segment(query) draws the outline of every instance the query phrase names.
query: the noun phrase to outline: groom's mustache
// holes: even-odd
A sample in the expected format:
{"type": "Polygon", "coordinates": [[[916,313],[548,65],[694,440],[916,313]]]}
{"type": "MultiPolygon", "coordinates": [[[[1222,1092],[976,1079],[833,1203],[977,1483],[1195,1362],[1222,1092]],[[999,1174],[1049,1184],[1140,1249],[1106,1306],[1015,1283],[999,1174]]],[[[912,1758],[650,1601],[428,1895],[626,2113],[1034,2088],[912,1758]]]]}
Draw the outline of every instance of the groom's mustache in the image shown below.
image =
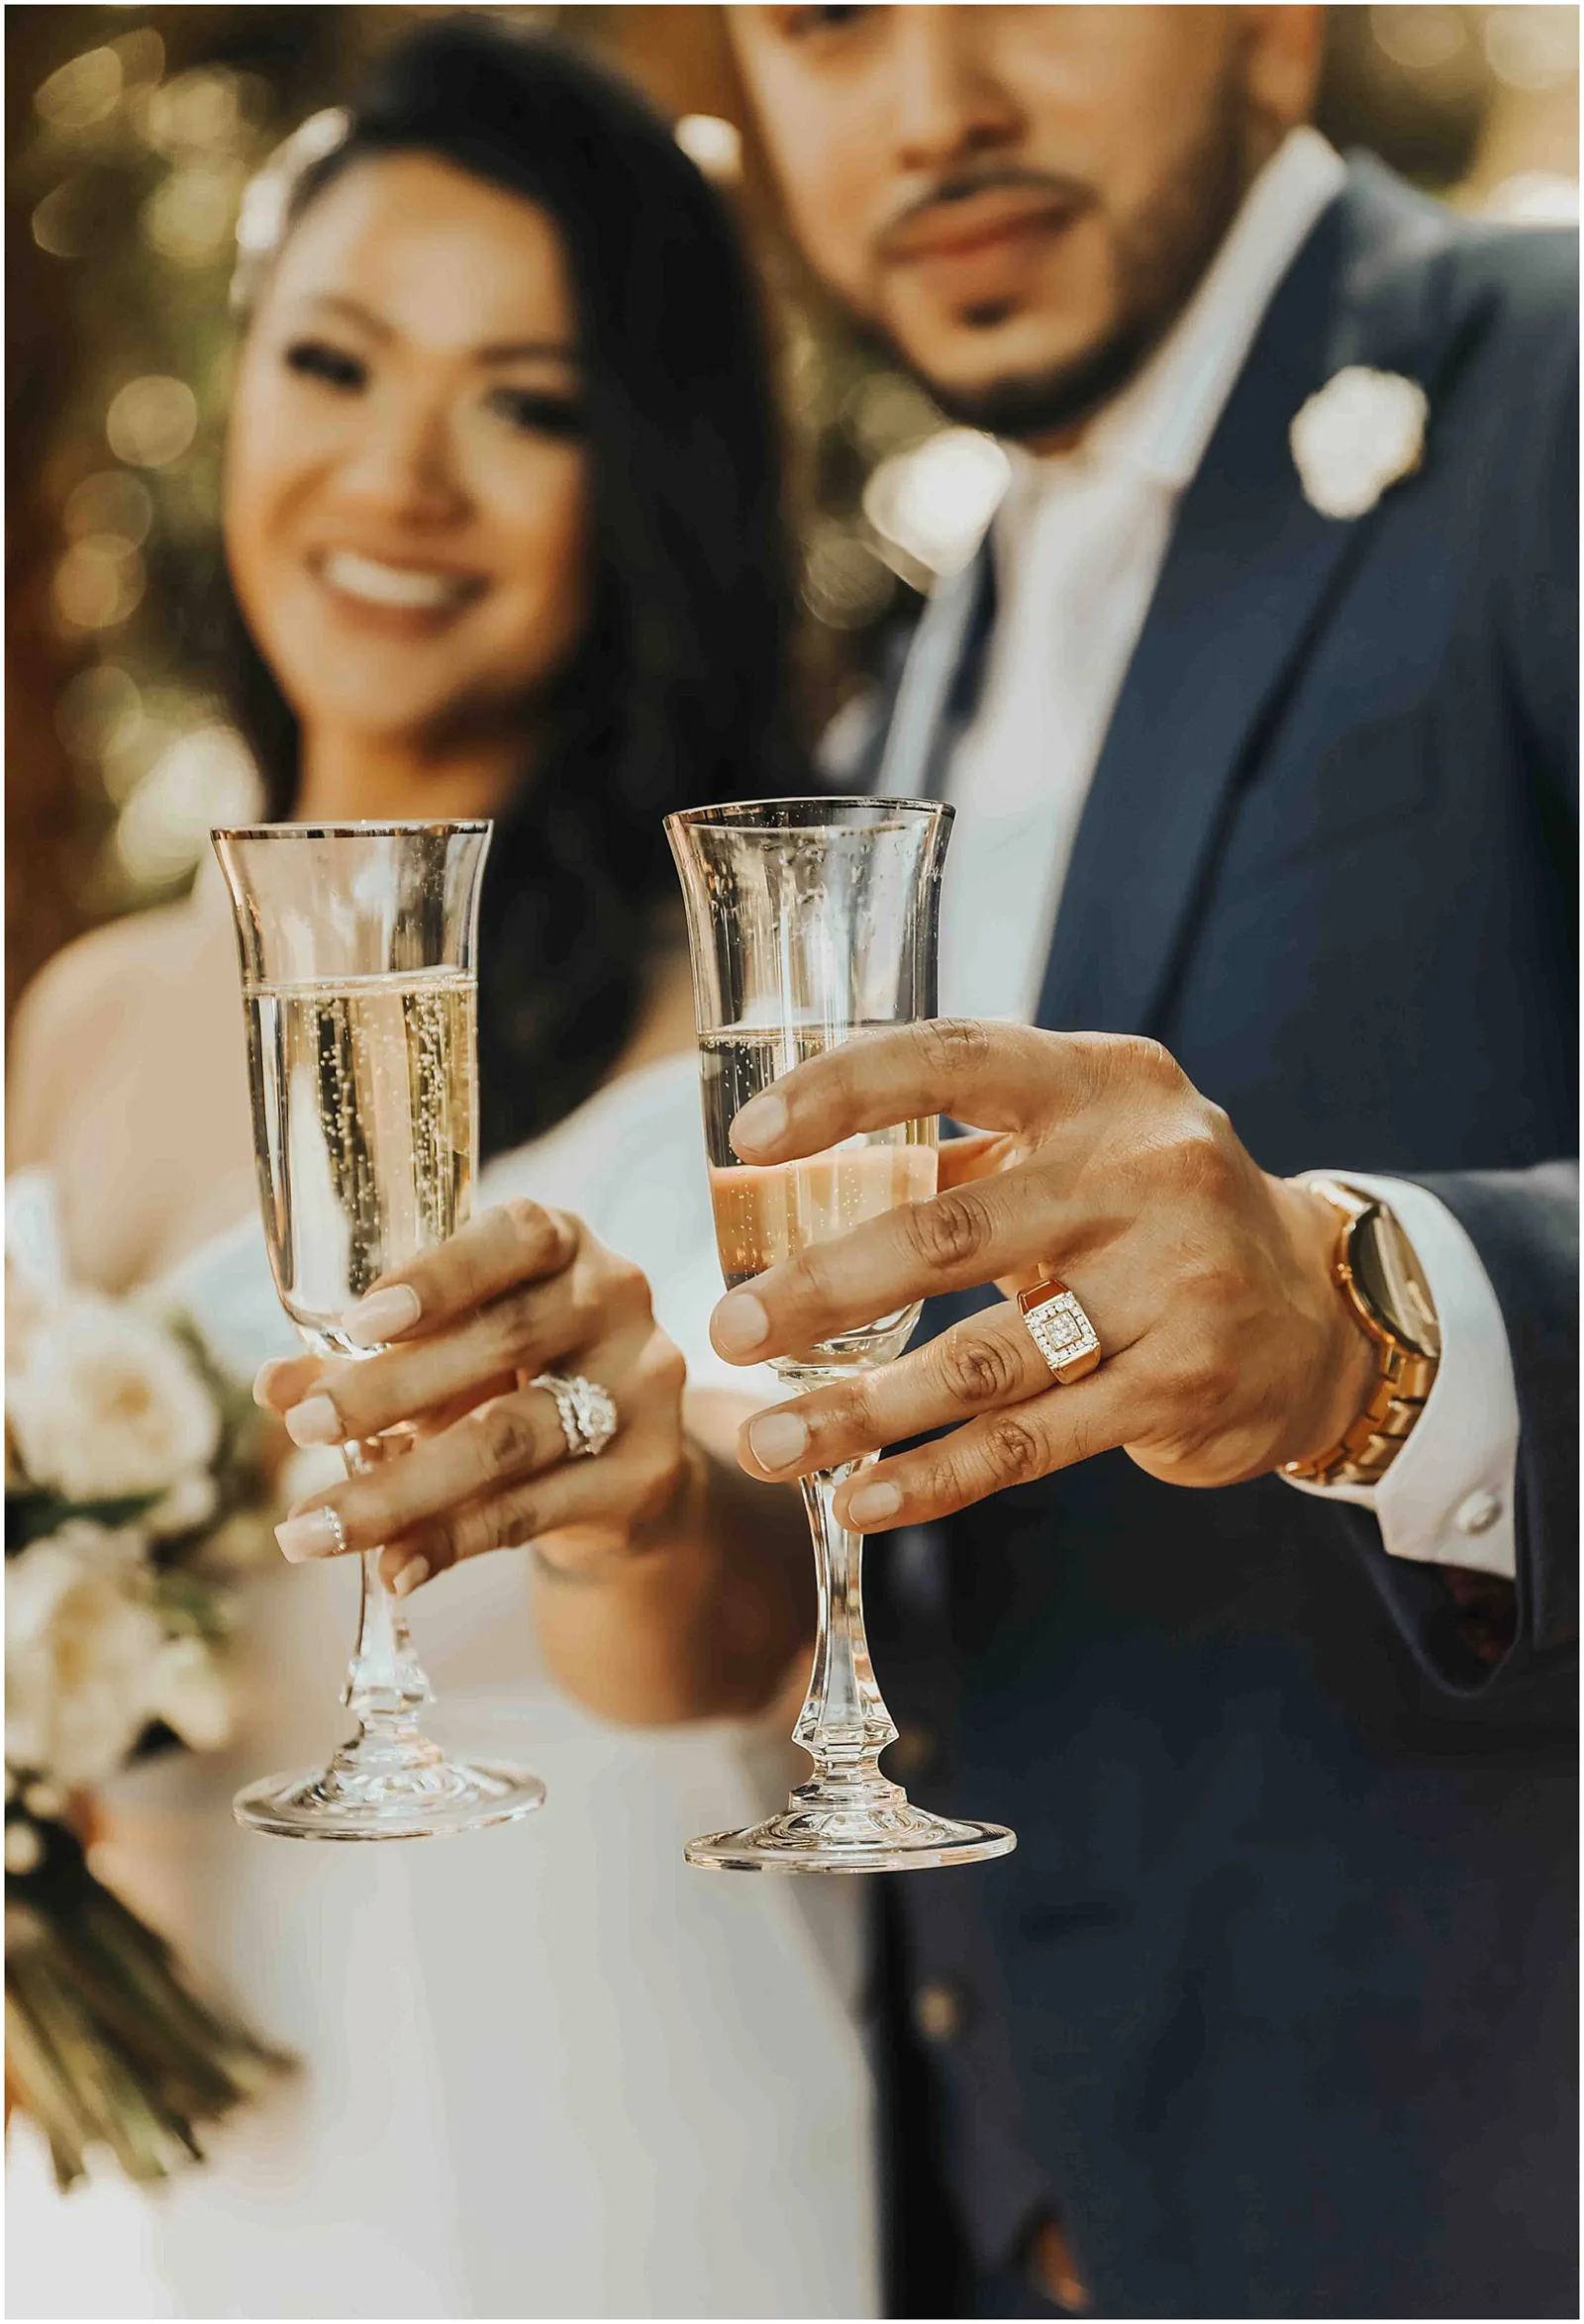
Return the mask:
{"type": "Polygon", "coordinates": [[[875,237],[875,253],[882,261],[897,262],[946,249],[959,249],[1035,226],[1062,227],[1095,202],[1094,188],[1070,177],[1008,163],[943,175],[927,192],[902,205],[875,237]]]}

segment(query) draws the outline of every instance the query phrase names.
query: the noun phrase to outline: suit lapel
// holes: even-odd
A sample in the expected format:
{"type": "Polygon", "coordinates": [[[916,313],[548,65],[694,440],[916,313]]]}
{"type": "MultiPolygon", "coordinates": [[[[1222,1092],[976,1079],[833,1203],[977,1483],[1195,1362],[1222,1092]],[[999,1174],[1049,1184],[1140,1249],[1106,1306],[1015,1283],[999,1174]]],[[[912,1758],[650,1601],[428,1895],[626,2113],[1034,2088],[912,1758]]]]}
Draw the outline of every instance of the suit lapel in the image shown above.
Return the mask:
{"type": "Polygon", "coordinates": [[[1350,186],[1324,216],[1276,294],[1196,477],[1185,494],[1154,596],[1104,744],[1072,854],[1038,1015],[1041,1025],[1117,1031],[1145,1030],[1171,977],[1244,767],[1279,705],[1369,523],[1326,520],[1305,501],[1290,452],[1288,426],[1304,401],[1344,363],[1366,359],[1432,382],[1420,268],[1391,281],[1390,260],[1441,233],[1436,213],[1381,173],[1356,168],[1350,186]]]}

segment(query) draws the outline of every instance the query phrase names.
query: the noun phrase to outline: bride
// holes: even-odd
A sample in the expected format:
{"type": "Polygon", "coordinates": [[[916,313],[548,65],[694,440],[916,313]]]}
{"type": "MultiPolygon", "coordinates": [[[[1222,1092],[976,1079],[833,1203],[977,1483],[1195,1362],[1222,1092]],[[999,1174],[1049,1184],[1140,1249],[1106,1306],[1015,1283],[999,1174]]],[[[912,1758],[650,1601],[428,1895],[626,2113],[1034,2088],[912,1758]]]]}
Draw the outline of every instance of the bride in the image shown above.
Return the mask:
{"type": "MultiPolygon", "coordinates": [[[[244,1724],[229,1755],[158,1761],[106,1799],[106,1858],[128,1892],[303,2061],[295,2081],[218,2135],[210,2163],[148,2203],[107,2181],[55,2199],[22,2138],[10,2209],[11,2313],[238,2316],[856,2315],[874,2313],[867,2085],[850,2010],[853,1900],[788,1884],[712,1882],[681,1863],[690,1832],[744,1821],[785,1782],[769,1746],[720,1728],[654,1737],[601,1727],[554,1693],[534,1640],[530,1598],[566,1588],[614,1531],[652,1541],[648,1587],[665,1588],[667,1529],[783,1525],[802,1579],[802,1522],[716,1455],[755,1384],[715,1365],[704,1322],[720,1287],[703,1179],[686,962],[659,823],[675,806],[790,787],[783,765],[786,607],[772,433],[750,283],[712,192],[638,103],[551,45],[456,19],[422,29],[386,57],[346,116],[316,117],[263,190],[280,205],[238,358],[223,493],[239,719],[254,745],[274,815],[306,821],[495,816],[481,935],[482,1207],[516,1197],[501,1227],[560,1237],[585,1333],[626,1351],[615,1387],[631,1453],[584,1465],[607,1498],[525,1558],[479,1558],[422,1591],[414,1617],[454,1740],[527,1758],[547,1781],[550,1806],[523,1827],[409,1848],[283,1847],[233,1827],[228,1795],[241,1779],[323,1755],[353,1618],[354,1561],[281,1565],[248,1585],[244,1724]],[[692,1370],[684,1432],[676,1348],[692,1370]]],[[[54,962],[26,1001],[14,1046],[13,1160],[52,1203],[71,1268],[83,1281],[179,1300],[237,1375],[290,1350],[257,1224],[235,952],[225,896],[207,868],[188,903],[100,930],[54,962]]]]}

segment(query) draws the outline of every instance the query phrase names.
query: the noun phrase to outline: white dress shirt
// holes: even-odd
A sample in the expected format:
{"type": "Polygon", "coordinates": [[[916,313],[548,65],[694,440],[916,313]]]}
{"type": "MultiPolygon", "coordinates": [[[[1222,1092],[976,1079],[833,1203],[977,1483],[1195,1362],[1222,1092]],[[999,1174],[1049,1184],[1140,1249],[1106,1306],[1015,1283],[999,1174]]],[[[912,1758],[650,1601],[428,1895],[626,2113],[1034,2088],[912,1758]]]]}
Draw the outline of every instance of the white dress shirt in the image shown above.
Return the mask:
{"type": "MultiPolygon", "coordinates": [[[[1318,132],[1295,129],[1261,173],[1191,303],[1145,369],[1066,452],[1038,459],[1012,446],[1013,477],[992,525],[998,608],[979,710],[951,762],[945,794],[957,808],[942,901],[940,1007],[948,1015],[1029,1021],[1035,1014],[1070,852],[1102,744],[1164,559],[1177,502],[1197,469],[1274,290],[1311,230],[1345,181],[1344,164],[1318,132]]],[[[1420,1187],[1338,1168],[1329,1173],[1389,1203],[1415,1245],[1444,1333],[1441,1363],[1424,1414],[1387,1474],[1376,1486],[1298,1487],[1371,1507],[1390,1555],[1515,1575],[1513,1500],[1519,1425],[1512,1365],[1500,1308],[1472,1243],[1445,1207],[1420,1187]]]]}

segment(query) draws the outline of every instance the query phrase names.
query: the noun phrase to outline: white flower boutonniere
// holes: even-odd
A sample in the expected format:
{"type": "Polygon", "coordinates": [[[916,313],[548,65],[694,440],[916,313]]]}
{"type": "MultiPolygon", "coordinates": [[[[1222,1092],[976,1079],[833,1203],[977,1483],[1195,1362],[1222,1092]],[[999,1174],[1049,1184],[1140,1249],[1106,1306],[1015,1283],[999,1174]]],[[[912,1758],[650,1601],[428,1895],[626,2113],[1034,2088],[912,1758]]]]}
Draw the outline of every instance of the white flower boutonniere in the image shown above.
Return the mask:
{"type": "Polygon", "coordinates": [[[1348,365],[1306,401],[1290,425],[1289,440],[1306,499],[1325,517],[1348,521],[1368,513],[1388,487],[1420,468],[1430,406],[1423,387],[1405,375],[1348,365]]]}

